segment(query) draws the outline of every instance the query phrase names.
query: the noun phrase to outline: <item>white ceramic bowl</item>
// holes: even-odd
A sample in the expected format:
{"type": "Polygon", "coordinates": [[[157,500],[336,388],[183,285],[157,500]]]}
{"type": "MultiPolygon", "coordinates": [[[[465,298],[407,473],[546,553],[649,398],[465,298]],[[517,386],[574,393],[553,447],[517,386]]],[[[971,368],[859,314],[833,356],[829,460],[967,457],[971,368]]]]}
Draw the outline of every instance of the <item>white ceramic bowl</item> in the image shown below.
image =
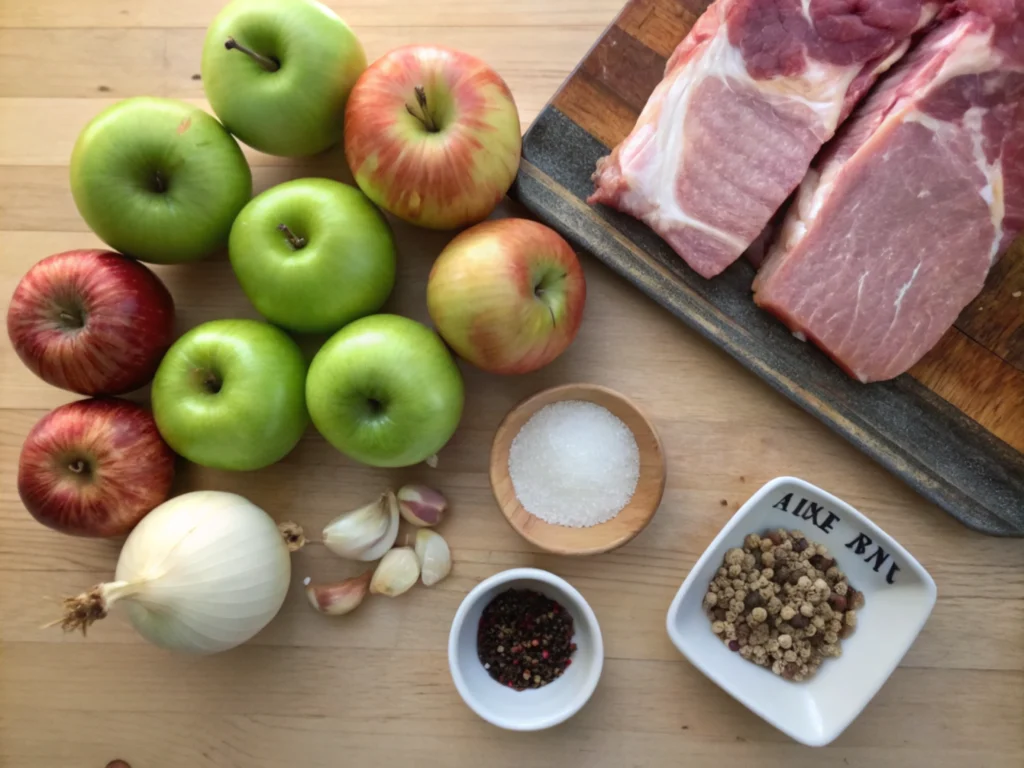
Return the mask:
{"type": "Polygon", "coordinates": [[[486,721],[507,730],[530,731],[545,729],[565,721],[581,709],[596,688],[603,665],[603,642],[596,616],[581,594],[562,578],[543,570],[527,568],[505,570],[485,580],[470,592],[459,607],[451,627],[448,652],[450,669],[456,688],[468,706],[486,721]],[[535,590],[560,603],[572,616],[574,623],[574,641],[577,645],[571,664],[562,676],[541,688],[515,691],[500,684],[488,675],[477,655],[477,630],[483,610],[496,595],[511,588],[535,590]]]}
{"type": "Polygon", "coordinates": [[[695,564],[670,606],[666,626],[673,643],[690,662],[741,703],[798,742],[820,747],[833,741],[856,718],[890,676],[923,627],[936,601],[936,586],[930,575],[906,550],[862,514],[841,500],[802,480],[782,476],[763,486],[731,519],[695,564]],[[853,587],[864,593],[865,605],[858,612],[857,630],[842,642],[842,657],[826,660],[810,680],[798,683],[786,680],[740,657],[713,634],[701,604],[706,590],[728,549],[742,546],[745,535],[779,528],[801,531],[812,541],[826,545],[853,587]]]}

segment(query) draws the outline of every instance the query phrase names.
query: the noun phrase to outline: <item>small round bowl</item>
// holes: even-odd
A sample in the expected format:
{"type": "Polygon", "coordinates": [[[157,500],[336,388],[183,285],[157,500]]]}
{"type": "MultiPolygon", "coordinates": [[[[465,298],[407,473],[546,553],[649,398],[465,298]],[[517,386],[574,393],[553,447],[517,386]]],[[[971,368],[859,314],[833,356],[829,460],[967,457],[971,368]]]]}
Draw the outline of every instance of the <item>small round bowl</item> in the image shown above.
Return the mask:
{"type": "Polygon", "coordinates": [[[626,544],[647,526],[660,505],[666,481],[666,465],[661,443],[653,425],[629,399],[607,388],[590,384],[568,384],[542,391],[522,402],[505,416],[493,439],[490,461],[490,479],[495,499],[509,523],[523,538],[543,550],[560,555],[588,555],[606,552],[626,544]],[[629,503],[613,518],[603,523],[585,528],[575,528],[547,523],[524,509],[516,496],[509,472],[509,455],[512,441],[526,422],[540,409],[552,403],[570,400],[592,402],[605,408],[621,420],[632,431],[638,447],[640,466],[637,487],[629,503]]]}
{"type": "Polygon", "coordinates": [[[501,572],[481,582],[463,599],[451,626],[448,650],[450,671],[457,690],[467,705],[483,719],[501,728],[519,731],[535,731],[555,726],[576,714],[590,698],[597,685],[603,666],[603,642],[596,616],[582,595],[565,580],[549,572],[531,568],[517,568],[501,572]],[[492,679],[479,660],[477,649],[478,625],[484,609],[497,594],[513,588],[534,590],[560,603],[572,616],[574,623],[574,641],[577,645],[571,664],[561,677],[540,688],[515,691],[492,679]]]}

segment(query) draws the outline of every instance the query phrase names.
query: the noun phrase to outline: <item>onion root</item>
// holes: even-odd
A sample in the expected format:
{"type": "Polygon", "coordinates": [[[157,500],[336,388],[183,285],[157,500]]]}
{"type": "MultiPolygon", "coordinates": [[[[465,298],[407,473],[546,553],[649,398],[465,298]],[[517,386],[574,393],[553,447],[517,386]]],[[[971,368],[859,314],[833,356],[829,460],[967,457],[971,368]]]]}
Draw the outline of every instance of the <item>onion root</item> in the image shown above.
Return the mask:
{"type": "Polygon", "coordinates": [[[47,626],[53,626],[59,624],[64,632],[72,632],[80,629],[84,637],[87,633],[88,627],[93,623],[106,617],[108,610],[107,601],[104,591],[104,585],[100,585],[76,597],[65,598],[63,602],[64,614],[61,620],[54,622],[47,626]]]}

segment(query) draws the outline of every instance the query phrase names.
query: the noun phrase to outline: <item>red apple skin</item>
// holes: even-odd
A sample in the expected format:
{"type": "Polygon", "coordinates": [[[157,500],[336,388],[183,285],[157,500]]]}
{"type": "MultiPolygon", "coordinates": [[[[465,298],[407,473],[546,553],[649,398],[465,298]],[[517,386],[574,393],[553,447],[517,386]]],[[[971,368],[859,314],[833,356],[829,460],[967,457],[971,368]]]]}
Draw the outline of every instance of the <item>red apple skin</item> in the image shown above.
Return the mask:
{"type": "Polygon", "coordinates": [[[119,395],[143,386],[152,379],[160,361],[173,340],[174,308],[172,297],[159,278],[139,262],[113,252],[100,250],[73,250],[50,256],[33,266],[16,287],[7,315],[8,332],[12,345],[25,365],[44,381],[56,387],[87,395],[119,395]]]}
{"type": "Polygon", "coordinates": [[[542,368],[563,353],[576,336],[581,323],[586,296],[584,273],[571,246],[555,231],[535,221],[520,219],[500,219],[477,224],[452,240],[435,262],[428,280],[427,295],[428,311],[439,333],[459,356],[487,372],[502,374],[523,374],[542,368]]]}
{"type": "Polygon", "coordinates": [[[346,158],[360,189],[378,205],[411,224],[436,229],[452,229],[484,220],[503,198],[516,177],[521,153],[521,133],[518,111],[508,86],[492,68],[474,56],[442,47],[420,45],[397,48],[375,62],[359,77],[346,105],[344,141],[346,158]],[[427,109],[436,131],[431,131],[417,98],[417,86],[423,89],[427,109]]]}
{"type": "Polygon", "coordinates": [[[25,507],[42,524],[68,534],[92,537],[112,537],[126,535],[150,511],[168,498],[174,474],[174,454],[160,436],[153,418],[147,410],[129,401],[111,398],[101,398],[78,401],[61,406],[49,413],[34,426],[23,445],[19,461],[18,490],[25,507]]]}

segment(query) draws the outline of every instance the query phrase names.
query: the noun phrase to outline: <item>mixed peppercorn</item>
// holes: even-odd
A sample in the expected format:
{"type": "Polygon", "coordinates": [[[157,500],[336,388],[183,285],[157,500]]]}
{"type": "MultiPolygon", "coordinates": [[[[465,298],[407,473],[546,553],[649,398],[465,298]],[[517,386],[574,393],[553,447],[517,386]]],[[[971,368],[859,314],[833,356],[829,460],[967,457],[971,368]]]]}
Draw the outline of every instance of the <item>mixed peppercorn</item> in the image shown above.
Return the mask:
{"type": "Polygon", "coordinates": [[[484,609],[478,628],[477,646],[479,659],[491,677],[499,683],[516,690],[541,687],[561,676],[572,663],[571,657],[577,646],[572,641],[574,631],[573,618],[559,603],[536,591],[523,589],[510,589],[496,596],[484,609]]]}
{"type": "Polygon", "coordinates": [[[776,529],[762,535],[752,534],[745,537],[742,548],[729,549],[703,599],[704,610],[711,622],[713,631],[732,651],[786,679],[802,682],[812,676],[825,659],[841,656],[841,641],[853,632],[857,623],[857,612],[864,604],[864,595],[852,587],[825,545],[808,540],[802,532],[776,529]]]}

